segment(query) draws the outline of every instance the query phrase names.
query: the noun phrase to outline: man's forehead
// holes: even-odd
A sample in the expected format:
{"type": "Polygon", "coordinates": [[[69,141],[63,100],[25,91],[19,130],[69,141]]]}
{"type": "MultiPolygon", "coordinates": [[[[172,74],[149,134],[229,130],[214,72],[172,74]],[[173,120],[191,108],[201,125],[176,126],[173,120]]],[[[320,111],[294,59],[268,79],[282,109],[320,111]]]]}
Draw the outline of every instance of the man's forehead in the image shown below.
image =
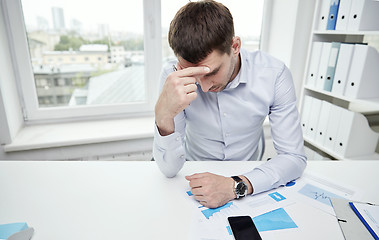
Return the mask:
{"type": "Polygon", "coordinates": [[[178,56],[178,64],[180,68],[185,69],[183,68],[193,67],[204,66],[209,67],[211,71],[212,71],[219,68],[222,64],[224,59],[224,56],[219,53],[215,51],[212,52],[212,53],[208,55],[205,59],[196,64],[189,62],[182,58],[183,57],[178,56]]]}

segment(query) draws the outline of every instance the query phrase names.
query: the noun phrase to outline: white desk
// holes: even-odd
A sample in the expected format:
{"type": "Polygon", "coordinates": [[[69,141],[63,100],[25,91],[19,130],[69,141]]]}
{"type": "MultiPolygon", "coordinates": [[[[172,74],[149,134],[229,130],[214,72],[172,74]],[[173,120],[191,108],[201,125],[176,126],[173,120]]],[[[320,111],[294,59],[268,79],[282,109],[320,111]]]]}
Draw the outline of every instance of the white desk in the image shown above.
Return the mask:
{"type": "MultiPolygon", "coordinates": [[[[207,171],[227,175],[240,174],[262,163],[258,162],[187,162],[179,174],[174,179],[168,179],[161,174],[155,162],[98,162],[94,161],[86,162],[22,162],[2,161],[0,165],[0,224],[15,222],[26,222],[35,229],[33,240],[59,240],[78,239],[82,240],[127,239],[187,239],[193,214],[193,206],[185,198],[185,193],[189,188],[184,176],[192,173],[207,171]]],[[[305,172],[321,174],[337,181],[362,188],[365,192],[364,200],[379,203],[379,161],[310,161],[305,172]]],[[[280,233],[280,239],[342,239],[342,235],[334,217],[325,213],[325,221],[315,224],[306,212],[303,216],[296,216],[302,223],[298,224],[301,231],[278,230],[276,234],[280,233]]]]}

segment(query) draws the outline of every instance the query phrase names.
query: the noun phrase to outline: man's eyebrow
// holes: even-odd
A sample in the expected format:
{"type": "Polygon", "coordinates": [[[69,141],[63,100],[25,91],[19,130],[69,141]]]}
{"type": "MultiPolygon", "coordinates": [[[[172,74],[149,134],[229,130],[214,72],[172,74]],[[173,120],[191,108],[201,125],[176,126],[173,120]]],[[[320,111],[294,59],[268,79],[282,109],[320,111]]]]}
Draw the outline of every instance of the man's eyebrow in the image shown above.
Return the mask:
{"type": "Polygon", "coordinates": [[[222,63],[220,66],[215,69],[211,72],[203,76],[208,77],[214,75],[219,71],[222,65],[222,63]]]}

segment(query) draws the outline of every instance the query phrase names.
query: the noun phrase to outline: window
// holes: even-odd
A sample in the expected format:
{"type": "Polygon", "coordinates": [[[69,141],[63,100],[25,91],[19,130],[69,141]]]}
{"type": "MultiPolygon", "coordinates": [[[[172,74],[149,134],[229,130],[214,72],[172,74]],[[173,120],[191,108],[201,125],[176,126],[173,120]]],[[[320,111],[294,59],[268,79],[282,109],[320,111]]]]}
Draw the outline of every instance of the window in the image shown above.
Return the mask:
{"type": "MultiPolygon", "coordinates": [[[[4,16],[7,22],[11,54],[14,58],[14,67],[22,94],[21,98],[25,121],[56,120],[96,116],[152,114],[158,94],[159,75],[163,64],[175,57],[168,44],[167,37],[169,24],[175,13],[189,0],[158,0],[126,1],[110,0],[105,2],[84,0],[4,0],[4,16]]],[[[243,0],[239,1],[221,0],[230,10],[234,18],[236,35],[241,36],[243,49],[254,50],[259,48],[263,6],[263,0],[243,0]]]]}
{"type": "Polygon", "coordinates": [[[133,1],[120,2],[116,0],[103,1],[75,0],[4,0],[5,18],[9,24],[7,30],[12,47],[10,51],[14,57],[14,66],[18,82],[22,91],[21,99],[24,110],[25,121],[52,119],[60,120],[65,118],[94,116],[147,113],[152,114],[154,105],[158,94],[158,82],[161,66],[161,53],[157,49],[161,46],[160,31],[160,2],[155,0],[133,1]],[[111,58],[110,51],[111,47],[116,47],[118,55],[115,59],[111,58]],[[91,8],[89,12],[82,10],[91,8]]]}

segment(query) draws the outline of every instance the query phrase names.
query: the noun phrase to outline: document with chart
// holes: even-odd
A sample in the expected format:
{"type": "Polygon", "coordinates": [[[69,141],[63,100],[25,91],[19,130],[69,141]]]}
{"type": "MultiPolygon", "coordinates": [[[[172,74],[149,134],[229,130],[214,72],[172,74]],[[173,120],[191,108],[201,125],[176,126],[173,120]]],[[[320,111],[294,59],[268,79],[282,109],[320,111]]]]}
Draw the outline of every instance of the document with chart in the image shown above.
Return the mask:
{"type": "MultiPolygon", "coordinates": [[[[231,216],[250,216],[253,220],[258,230],[262,236],[268,231],[287,229],[294,229],[298,227],[292,219],[290,215],[286,212],[285,207],[295,203],[279,192],[280,189],[274,189],[274,190],[253,196],[248,196],[242,199],[232,201],[218,208],[212,209],[207,208],[199,204],[196,200],[192,202],[194,209],[193,221],[191,231],[191,235],[190,239],[234,239],[227,218],[231,216]]],[[[187,193],[188,197],[193,197],[188,191],[187,193]]]]}
{"type": "MultiPolygon", "coordinates": [[[[307,174],[305,174],[300,178],[291,182],[286,185],[270,191],[232,201],[218,208],[212,209],[207,208],[196,202],[189,190],[186,194],[186,198],[193,204],[194,214],[192,219],[191,234],[190,239],[234,239],[227,220],[228,216],[250,216],[253,220],[259,232],[263,237],[267,234],[268,238],[272,237],[271,233],[278,230],[299,231],[298,226],[286,209],[290,206],[300,202],[318,209],[322,211],[335,216],[334,210],[329,198],[341,198],[349,200],[359,200],[363,193],[354,187],[338,184],[323,177],[307,174]]],[[[299,208],[298,211],[303,211],[299,208]]]]}
{"type": "Polygon", "coordinates": [[[296,180],[294,185],[290,188],[284,188],[284,193],[288,195],[289,198],[296,202],[300,201],[326,212],[335,216],[335,213],[332,205],[329,199],[332,198],[342,198],[342,199],[359,201],[361,199],[362,193],[360,190],[352,186],[343,185],[329,180],[323,177],[307,174],[305,173],[302,177],[296,180]]]}

